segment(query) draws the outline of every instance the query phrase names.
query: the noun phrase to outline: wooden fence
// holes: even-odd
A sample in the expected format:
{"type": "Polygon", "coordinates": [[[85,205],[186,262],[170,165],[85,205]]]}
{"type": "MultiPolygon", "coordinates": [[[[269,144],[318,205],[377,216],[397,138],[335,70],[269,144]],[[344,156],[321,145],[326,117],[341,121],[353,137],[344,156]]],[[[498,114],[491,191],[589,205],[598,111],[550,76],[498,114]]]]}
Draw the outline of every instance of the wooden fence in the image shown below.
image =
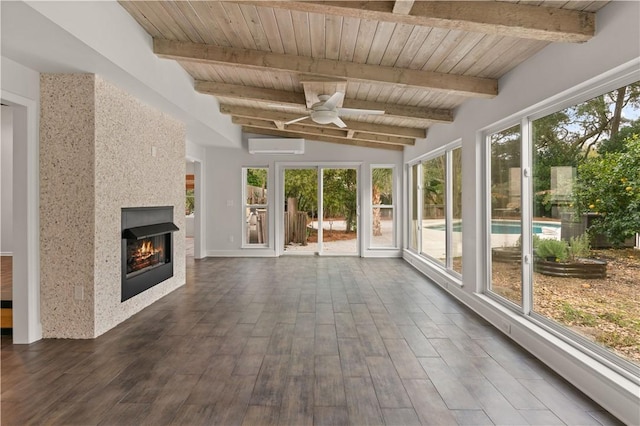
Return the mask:
{"type": "Polygon", "coordinates": [[[284,218],[285,222],[284,224],[285,234],[285,245],[291,243],[295,243],[303,245],[307,245],[307,220],[308,218],[306,212],[292,212],[288,211],[284,218]]]}

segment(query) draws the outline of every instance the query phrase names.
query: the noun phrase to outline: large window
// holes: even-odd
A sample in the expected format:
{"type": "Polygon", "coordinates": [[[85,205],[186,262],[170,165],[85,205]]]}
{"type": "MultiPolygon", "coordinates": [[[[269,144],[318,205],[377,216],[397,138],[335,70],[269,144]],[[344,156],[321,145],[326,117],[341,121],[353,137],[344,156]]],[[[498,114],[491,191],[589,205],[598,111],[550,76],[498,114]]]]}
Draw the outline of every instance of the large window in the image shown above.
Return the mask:
{"type": "Polygon", "coordinates": [[[521,258],[521,154],[521,135],[520,124],[494,133],[488,136],[490,152],[490,214],[488,227],[490,236],[491,276],[488,290],[520,306],[522,305],[522,283],[519,263],[521,258]]]}
{"type": "Polygon", "coordinates": [[[462,271],[462,161],[461,148],[454,145],[415,164],[410,165],[408,170],[410,187],[409,206],[409,249],[422,255],[457,275],[461,275],[462,271]]]}
{"type": "Polygon", "coordinates": [[[446,153],[442,155],[422,162],[422,236],[421,253],[444,265],[446,264],[446,223],[445,219],[446,207],[446,190],[445,186],[446,174],[446,153]]]}
{"type": "Polygon", "coordinates": [[[255,246],[259,247],[268,246],[269,242],[268,225],[268,190],[267,186],[268,178],[268,168],[243,168],[243,172],[244,192],[243,196],[244,204],[243,208],[244,216],[243,224],[244,228],[243,237],[244,239],[243,244],[247,246],[255,246]]]}
{"type": "Polygon", "coordinates": [[[449,244],[451,253],[450,259],[451,263],[450,267],[461,276],[462,272],[462,148],[457,148],[452,150],[450,155],[451,159],[450,175],[449,179],[451,183],[450,187],[451,193],[450,197],[451,215],[451,231],[449,235],[451,239],[449,244]]]}
{"type": "Polygon", "coordinates": [[[371,215],[372,219],[371,232],[371,247],[389,248],[396,246],[395,238],[394,185],[394,168],[391,166],[374,166],[371,170],[371,215]]]}
{"type": "Polygon", "coordinates": [[[409,168],[409,172],[410,186],[411,188],[409,200],[410,204],[409,231],[409,248],[417,252],[419,251],[419,242],[420,238],[419,235],[420,231],[419,212],[419,174],[420,164],[415,164],[409,168]]]}
{"type": "Polygon", "coordinates": [[[596,352],[635,372],[640,364],[640,251],[635,247],[640,225],[640,82],[636,82],[561,108],[523,119],[519,125],[487,134],[489,176],[487,201],[490,205],[490,229],[489,236],[491,268],[489,292],[524,314],[546,325],[566,339],[589,346],[596,352]]]}

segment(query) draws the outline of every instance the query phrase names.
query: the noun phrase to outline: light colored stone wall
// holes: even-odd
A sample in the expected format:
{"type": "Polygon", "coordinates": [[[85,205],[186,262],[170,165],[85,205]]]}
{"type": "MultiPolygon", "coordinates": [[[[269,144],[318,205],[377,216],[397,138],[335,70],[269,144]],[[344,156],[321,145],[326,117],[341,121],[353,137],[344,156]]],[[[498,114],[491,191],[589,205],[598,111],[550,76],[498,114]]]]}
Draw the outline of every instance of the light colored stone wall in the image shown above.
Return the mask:
{"type": "Polygon", "coordinates": [[[185,283],[184,217],[185,129],[183,124],[148,106],[97,76],[88,74],[42,75],[41,152],[41,310],[44,337],[93,338],[105,332],[166,294],[185,283]],[[121,238],[120,233],[121,207],[166,206],[174,206],[174,222],[181,229],[174,234],[174,277],[123,303],[120,296],[121,268],[121,238]],[[82,301],[75,297],[80,288],[83,294],[82,301]],[[155,147],[156,155],[152,157],[152,147],[155,147]]]}
{"type": "Polygon", "coordinates": [[[95,226],[94,171],[95,148],[94,141],[94,76],[86,74],[62,75],[41,75],[40,150],[40,241],[41,275],[41,319],[44,337],[57,337],[90,338],[94,336],[94,230],[95,226]],[[76,290],[83,293],[81,301],[74,296],[76,290]]]}
{"type": "Polygon", "coordinates": [[[150,107],[98,77],[96,81],[96,128],[95,191],[96,197],[95,306],[96,336],[103,333],[171,291],[185,283],[185,148],[186,130],[183,124],[150,107]],[[174,276],[139,295],[121,303],[121,266],[120,251],[121,207],[174,206],[174,222],[181,230],[174,233],[174,276]],[[155,147],[156,155],[152,157],[152,147],[155,147]]]}

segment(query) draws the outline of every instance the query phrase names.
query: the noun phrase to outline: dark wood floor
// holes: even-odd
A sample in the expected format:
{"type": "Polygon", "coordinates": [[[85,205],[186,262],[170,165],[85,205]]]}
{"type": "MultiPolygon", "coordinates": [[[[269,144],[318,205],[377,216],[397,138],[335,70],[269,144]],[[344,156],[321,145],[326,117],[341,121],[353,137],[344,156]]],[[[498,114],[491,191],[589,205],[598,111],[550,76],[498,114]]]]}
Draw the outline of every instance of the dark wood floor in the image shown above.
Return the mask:
{"type": "Polygon", "coordinates": [[[400,259],[290,257],[277,259],[225,259],[189,260],[187,284],[102,336],[90,341],[45,340],[29,345],[13,345],[5,337],[2,346],[2,425],[47,424],[150,424],[297,425],[384,424],[403,425],[422,424],[449,425],[457,424],[552,425],[617,424],[613,417],[488,325],[457,303],[400,259]]]}
{"type": "Polygon", "coordinates": [[[13,258],[10,256],[0,256],[0,300],[12,300],[12,264],[13,258]]]}

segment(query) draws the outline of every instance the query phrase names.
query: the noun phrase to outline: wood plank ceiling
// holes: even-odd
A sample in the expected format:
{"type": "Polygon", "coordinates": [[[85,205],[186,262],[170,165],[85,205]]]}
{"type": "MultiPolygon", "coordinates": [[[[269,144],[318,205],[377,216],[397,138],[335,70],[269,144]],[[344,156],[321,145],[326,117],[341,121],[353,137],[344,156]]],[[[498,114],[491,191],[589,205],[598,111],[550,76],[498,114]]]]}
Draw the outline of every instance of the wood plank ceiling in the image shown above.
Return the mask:
{"type": "Polygon", "coordinates": [[[398,150],[426,136],[427,129],[434,123],[453,122],[455,109],[468,99],[498,96],[498,79],[503,75],[550,43],[581,43],[589,40],[595,32],[595,12],[608,1],[450,1],[271,1],[120,1],[121,5],[153,38],[153,50],[159,57],[175,60],[194,78],[196,91],[217,97],[221,113],[228,114],[246,132],[283,137],[294,137],[344,144],[398,150]],[[345,94],[338,108],[384,110],[384,114],[341,115],[345,128],[330,124],[318,124],[310,118],[290,124],[286,122],[308,115],[320,95],[331,95],[338,90],[345,94]]]}

